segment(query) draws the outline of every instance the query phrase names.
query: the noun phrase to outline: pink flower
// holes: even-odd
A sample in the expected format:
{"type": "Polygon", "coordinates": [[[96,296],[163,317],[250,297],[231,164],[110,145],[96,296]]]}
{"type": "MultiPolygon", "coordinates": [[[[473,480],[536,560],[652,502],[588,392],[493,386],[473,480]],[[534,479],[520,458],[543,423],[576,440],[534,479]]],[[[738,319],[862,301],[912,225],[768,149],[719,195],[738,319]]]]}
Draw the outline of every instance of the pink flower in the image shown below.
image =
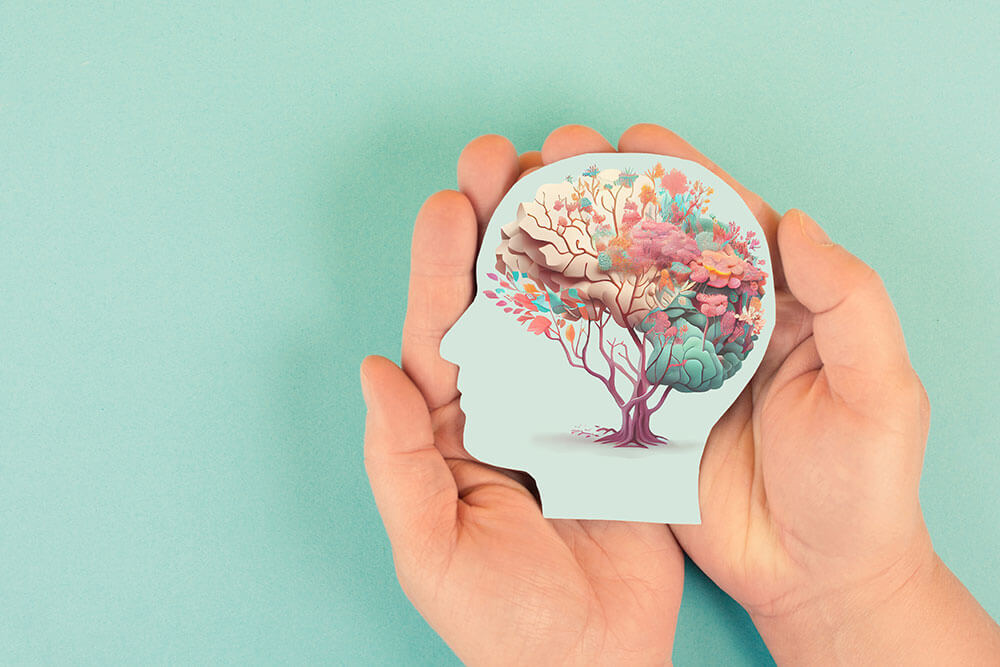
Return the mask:
{"type": "Polygon", "coordinates": [[[732,334],[735,327],[736,319],[736,314],[732,311],[726,311],[722,316],[720,323],[722,334],[727,335],[732,334]]]}
{"type": "Polygon", "coordinates": [[[568,212],[572,212],[578,209],[578,202],[570,202],[566,204],[566,208],[568,212]]]}
{"type": "Polygon", "coordinates": [[[692,262],[691,264],[692,270],[689,279],[697,283],[703,283],[707,281],[709,277],[708,271],[705,267],[692,262]]]}
{"type": "Polygon", "coordinates": [[[673,195],[676,195],[687,191],[687,177],[681,172],[675,169],[661,178],[661,186],[673,195]]]}
{"type": "Polygon", "coordinates": [[[727,287],[738,287],[741,281],[745,279],[744,275],[750,267],[748,263],[737,255],[727,252],[704,250],[701,257],[701,263],[709,274],[708,281],[709,286],[720,288],[727,287]],[[731,285],[732,278],[737,280],[736,285],[731,285]]]}
{"type": "Polygon", "coordinates": [[[651,330],[655,333],[659,333],[669,338],[675,336],[677,333],[677,328],[673,326],[668,316],[662,311],[657,311],[654,316],[654,324],[651,330]]]}
{"type": "Polygon", "coordinates": [[[721,316],[727,310],[728,299],[725,294],[709,294],[699,293],[696,297],[700,304],[699,309],[701,313],[709,317],[721,316]]]}
{"type": "Polygon", "coordinates": [[[556,200],[556,201],[553,205],[553,209],[557,211],[558,211],[562,209],[564,205],[562,200],[556,200]]]}

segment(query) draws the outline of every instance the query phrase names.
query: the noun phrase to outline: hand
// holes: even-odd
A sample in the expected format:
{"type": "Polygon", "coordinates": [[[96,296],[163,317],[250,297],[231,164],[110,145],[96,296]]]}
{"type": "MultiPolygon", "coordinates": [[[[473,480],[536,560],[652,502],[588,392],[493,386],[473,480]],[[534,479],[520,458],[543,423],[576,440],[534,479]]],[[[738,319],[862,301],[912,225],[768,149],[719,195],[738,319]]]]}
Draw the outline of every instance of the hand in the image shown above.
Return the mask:
{"type": "Polygon", "coordinates": [[[747,609],[776,659],[796,663],[831,662],[973,664],[1000,656],[1000,636],[995,625],[934,554],[918,501],[918,487],[929,418],[928,399],[909,361],[899,322],[881,280],[871,268],[832,241],[815,222],[796,209],[781,216],[672,132],[651,124],[630,128],[619,140],[620,151],[658,153],[698,161],[735,187],[764,229],[771,251],[777,309],[774,334],[760,368],[744,392],[711,432],[702,460],[700,478],[701,525],[672,527],[683,549],[713,580],[747,609]]]}
{"type": "Polygon", "coordinates": [[[368,357],[362,365],[362,384],[367,406],[365,461],[373,492],[390,539],[399,581],[412,603],[466,664],[662,664],[669,661],[682,590],[683,556],[668,526],[604,521],[546,520],[522,476],[473,461],[462,445],[463,416],[456,384],[457,368],[439,357],[439,341],[471,302],[476,249],[494,208],[522,171],[579,153],[613,149],[591,132],[571,127],[554,131],[540,151],[519,157],[508,140],[489,135],[470,142],[458,160],[459,192],[445,191],[431,196],[418,213],[413,239],[409,301],[403,335],[402,370],[384,358],[368,357]]]}

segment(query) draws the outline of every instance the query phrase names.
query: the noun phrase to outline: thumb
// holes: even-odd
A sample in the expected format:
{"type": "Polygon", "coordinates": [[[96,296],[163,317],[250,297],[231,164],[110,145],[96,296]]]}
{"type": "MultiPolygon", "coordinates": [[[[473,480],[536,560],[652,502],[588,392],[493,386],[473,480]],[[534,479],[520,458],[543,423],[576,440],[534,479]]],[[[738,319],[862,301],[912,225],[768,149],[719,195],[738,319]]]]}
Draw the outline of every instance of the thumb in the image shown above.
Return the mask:
{"type": "Polygon", "coordinates": [[[818,224],[799,210],[792,209],[783,216],[778,225],[778,243],[788,287],[794,297],[813,314],[813,339],[824,371],[833,390],[844,399],[870,396],[872,391],[912,372],[899,320],[881,279],[873,269],[839,245],[834,244],[818,224]]]}
{"type": "Polygon", "coordinates": [[[454,525],[457,499],[457,488],[449,467],[436,447],[429,411],[420,391],[397,365],[383,357],[369,356],[361,364],[361,384],[367,408],[364,454],[365,465],[374,497],[396,556],[424,551],[437,536],[434,532],[454,525]]]}

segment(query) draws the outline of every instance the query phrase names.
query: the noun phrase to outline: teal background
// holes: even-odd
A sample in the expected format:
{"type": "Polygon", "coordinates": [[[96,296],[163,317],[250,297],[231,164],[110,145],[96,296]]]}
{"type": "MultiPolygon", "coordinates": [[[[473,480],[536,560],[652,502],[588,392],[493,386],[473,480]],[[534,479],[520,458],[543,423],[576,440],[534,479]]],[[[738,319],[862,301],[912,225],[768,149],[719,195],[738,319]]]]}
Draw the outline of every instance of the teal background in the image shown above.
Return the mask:
{"type": "MultiPolygon", "coordinates": [[[[39,3],[7,1],[0,11],[0,662],[450,664],[457,661],[401,594],[362,468],[362,406],[356,372],[363,354],[398,355],[412,219],[424,196],[455,185],[454,163],[463,144],[480,133],[505,133],[521,151],[538,148],[551,128],[570,122],[591,124],[613,140],[633,122],[654,121],[672,127],[778,208],[802,207],[883,274],[934,408],[921,497],[937,549],[994,617],[1000,614],[1000,554],[996,279],[1000,119],[998,15],[985,4],[845,3],[809,12],[796,2],[753,5],[741,10],[704,3],[537,3],[416,4],[279,2],[132,2],[39,3]]],[[[770,660],[744,613],[690,566],[674,652],[677,664],[761,664],[770,660]]]]}

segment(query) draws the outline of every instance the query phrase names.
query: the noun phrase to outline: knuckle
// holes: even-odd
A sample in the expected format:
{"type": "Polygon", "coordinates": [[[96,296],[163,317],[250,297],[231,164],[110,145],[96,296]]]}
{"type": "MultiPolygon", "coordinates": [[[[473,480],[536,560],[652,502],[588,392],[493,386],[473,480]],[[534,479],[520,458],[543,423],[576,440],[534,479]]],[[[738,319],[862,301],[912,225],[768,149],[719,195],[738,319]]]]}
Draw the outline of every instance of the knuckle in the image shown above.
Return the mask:
{"type": "Polygon", "coordinates": [[[901,406],[911,415],[916,414],[921,424],[928,424],[931,408],[928,393],[914,370],[908,369],[900,383],[897,396],[901,406]]]}
{"type": "Polygon", "coordinates": [[[915,382],[918,389],[918,393],[917,402],[920,413],[925,422],[929,422],[931,411],[931,405],[929,397],[925,387],[915,374],[915,382]]]}
{"type": "Polygon", "coordinates": [[[885,291],[885,286],[884,281],[878,272],[868,264],[858,259],[859,266],[858,269],[859,275],[856,281],[857,288],[877,291],[885,291]]]}

